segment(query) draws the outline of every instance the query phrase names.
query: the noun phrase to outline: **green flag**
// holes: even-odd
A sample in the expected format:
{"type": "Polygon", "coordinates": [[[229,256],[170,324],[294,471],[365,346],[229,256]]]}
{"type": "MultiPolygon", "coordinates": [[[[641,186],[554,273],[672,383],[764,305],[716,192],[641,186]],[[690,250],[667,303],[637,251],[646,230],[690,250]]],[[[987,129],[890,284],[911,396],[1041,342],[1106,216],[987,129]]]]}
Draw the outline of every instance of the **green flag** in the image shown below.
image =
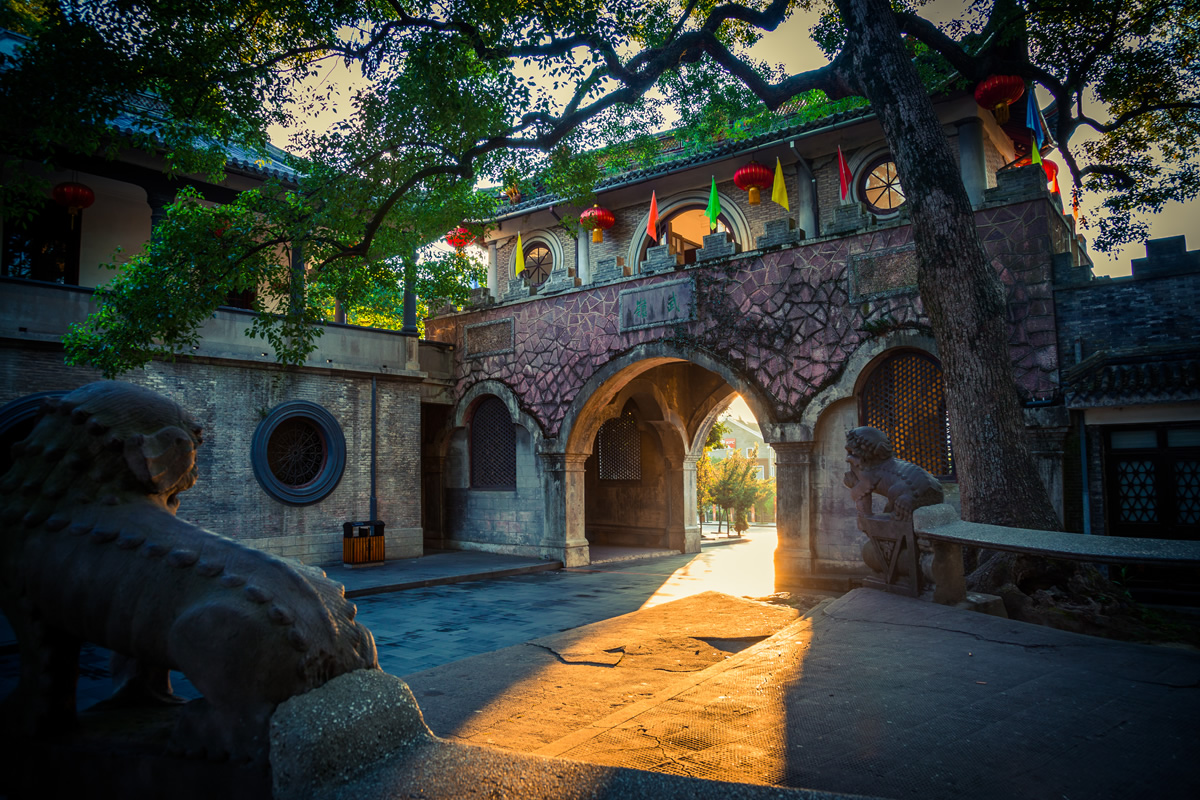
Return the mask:
{"type": "Polygon", "coordinates": [[[710,229],[715,231],[718,223],[718,218],[721,212],[720,207],[720,203],[714,176],[712,180],[709,203],[705,213],[710,222],[710,229]]]}

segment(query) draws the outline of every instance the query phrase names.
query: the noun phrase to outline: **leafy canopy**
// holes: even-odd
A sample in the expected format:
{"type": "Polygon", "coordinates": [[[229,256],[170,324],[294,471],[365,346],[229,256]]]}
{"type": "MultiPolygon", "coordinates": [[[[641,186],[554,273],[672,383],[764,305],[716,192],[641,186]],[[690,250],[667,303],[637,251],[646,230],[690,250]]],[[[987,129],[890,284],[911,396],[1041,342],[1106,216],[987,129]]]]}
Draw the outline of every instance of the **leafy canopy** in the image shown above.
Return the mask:
{"type": "MultiPolygon", "coordinates": [[[[793,75],[754,59],[748,48],[805,3],[775,0],[741,2],[498,0],[259,0],[75,2],[64,0],[8,0],[0,9],[0,24],[31,38],[18,55],[0,66],[0,102],[23,111],[0,119],[4,153],[3,209],[15,224],[30,217],[49,170],[138,148],[162,154],[169,173],[221,176],[227,146],[264,152],[270,125],[292,126],[298,182],[271,182],[227,208],[211,208],[184,194],[145,251],[133,257],[103,296],[104,309],[70,337],[69,355],[113,374],[187,347],[200,324],[234,288],[258,289],[256,334],[266,337],[284,362],[302,362],[336,300],[354,320],[394,325],[399,310],[401,274],[414,273],[418,295],[462,301],[483,265],[459,255],[434,257],[430,245],[464,220],[479,233],[496,211],[496,194],[476,187],[515,183],[527,193],[548,190],[568,204],[585,205],[599,175],[651,161],[669,108],[685,122],[674,135],[688,150],[776,125],[778,109],[814,116],[861,103],[860,77],[850,69],[836,12],[830,9],[815,32],[833,59],[826,67],[793,75]],[[326,127],[309,124],[336,102],[336,84],[324,79],[332,63],[346,64],[363,77],[348,99],[349,112],[326,127]],[[299,251],[304,269],[293,269],[293,251],[299,251]]],[[[1096,245],[1111,248],[1145,233],[1137,215],[1195,195],[1200,187],[1198,69],[1200,6],[1192,0],[980,0],[954,20],[935,23],[921,16],[922,4],[899,0],[891,7],[929,86],[969,88],[989,74],[1017,74],[1046,91],[1056,102],[1053,133],[1078,186],[1108,195],[1096,245]]]]}

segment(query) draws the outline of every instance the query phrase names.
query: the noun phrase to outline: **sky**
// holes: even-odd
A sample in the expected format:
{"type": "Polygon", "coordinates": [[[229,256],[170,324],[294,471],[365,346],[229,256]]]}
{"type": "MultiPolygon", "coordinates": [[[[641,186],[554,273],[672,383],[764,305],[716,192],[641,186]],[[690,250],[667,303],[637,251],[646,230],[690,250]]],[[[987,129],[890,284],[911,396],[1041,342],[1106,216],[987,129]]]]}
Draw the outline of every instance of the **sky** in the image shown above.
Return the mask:
{"type": "MultiPolygon", "coordinates": [[[[766,34],[752,52],[757,59],[783,64],[791,74],[821,67],[828,62],[809,35],[809,31],[816,18],[815,13],[801,10],[774,32],[766,34]]],[[[1200,249],[1200,235],[1193,230],[1200,219],[1200,198],[1185,204],[1173,203],[1148,219],[1151,238],[1193,234],[1187,244],[1190,249],[1200,249]]],[[[1089,247],[1096,274],[1116,277],[1130,275],[1130,260],[1145,256],[1144,244],[1137,242],[1107,255],[1089,247]]],[[[348,98],[352,90],[363,79],[345,68],[340,60],[331,59],[329,68],[322,71],[323,80],[334,82],[340,89],[342,98],[348,98]]],[[[963,0],[934,0],[923,8],[922,13],[935,21],[961,16],[968,3],[963,0]]],[[[1096,219],[1100,211],[1100,196],[1085,193],[1080,210],[1082,219],[1096,219]]],[[[1063,198],[1070,198],[1073,185],[1065,167],[1060,172],[1059,178],[1063,198]]],[[[283,148],[288,146],[287,130],[276,128],[271,130],[272,141],[283,148]]],[[[325,125],[336,119],[336,112],[331,111],[319,118],[307,120],[307,125],[325,125]]],[[[1041,99],[1043,106],[1049,101],[1043,93],[1041,99]]],[[[1076,145],[1081,139],[1077,136],[1072,145],[1076,145]]],[[[1086,238],[1089,231],[1082,230],[1086,238]]]]}

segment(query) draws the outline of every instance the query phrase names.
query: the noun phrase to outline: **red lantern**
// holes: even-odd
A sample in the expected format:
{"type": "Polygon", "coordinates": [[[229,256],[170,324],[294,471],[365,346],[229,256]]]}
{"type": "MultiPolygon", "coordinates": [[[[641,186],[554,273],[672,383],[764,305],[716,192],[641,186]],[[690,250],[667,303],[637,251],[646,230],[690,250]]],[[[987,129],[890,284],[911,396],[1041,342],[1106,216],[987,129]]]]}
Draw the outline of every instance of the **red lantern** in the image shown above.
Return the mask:
{"type": "Polygon", "coordinates": [[[607,209],[595,205],[592,209],[585,210],[580,217],[580,224],[583,229],[592,229],[592,242],[597,243],[603,242],[603,231],[613,227],[615,220],[613,213],[607,209]]]}
{"type": "Polygon", "coordinates": [[[80,210],[90,207],[95,201],[94,191],[85,185],[75,182],[64,182],[55,186],[52,191],[53,199],[59,204],[67,208],[71,217],[71,226],[73,230],[75,217],[80,210]]]}
{"type": "Polygon", "coordinates": [[[1043,159],[1042,163],[1043,169],[1046,175],[1050,190],[1053,194],[1060,194],[1060,189],[1057,177],[1059,168],[1056,162],[1043,159]]]}
{"type": "Polygon", "coordinates": [[[1023,80],[1018,76],[998,76],[994,75],[988,77],[976,86],[974,96],[979,105],[992,110],[997,123],[1003,124],[1009,120],[1009,106],[1014,103],[1023,95],[1025,88],[1023,80]]]}
{"type": "Polygon", "coordinates": [[[760,190],[772,188],[774,175],[768,167],[756,161],[752,161],[737,170],[734,176],[734,182],[737,187],[749,193],[748,200],[750,205],[760,205],[760,190]]]}
{"type": "Polygon", "coordinates": [[[447,234],[445,238],[446,242],[457,250],[461,250],[474,242],[474,238],[468,229],[460,226],[447,234]]]}

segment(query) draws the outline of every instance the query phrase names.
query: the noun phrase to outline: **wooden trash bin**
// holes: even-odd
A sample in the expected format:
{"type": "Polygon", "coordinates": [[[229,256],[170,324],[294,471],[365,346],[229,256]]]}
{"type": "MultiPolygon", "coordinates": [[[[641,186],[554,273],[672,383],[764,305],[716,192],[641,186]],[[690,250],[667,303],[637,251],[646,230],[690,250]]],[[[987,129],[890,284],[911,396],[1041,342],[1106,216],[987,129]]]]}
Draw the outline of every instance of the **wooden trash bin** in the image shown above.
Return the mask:
{"type": "Polygon", "coordinates": [[[384,529],[385,525],[383,521],[369,521],[347,522],[343,524],[343,561],[348,566],[359,566],[381,564],[385,561],[384,529]]]}

